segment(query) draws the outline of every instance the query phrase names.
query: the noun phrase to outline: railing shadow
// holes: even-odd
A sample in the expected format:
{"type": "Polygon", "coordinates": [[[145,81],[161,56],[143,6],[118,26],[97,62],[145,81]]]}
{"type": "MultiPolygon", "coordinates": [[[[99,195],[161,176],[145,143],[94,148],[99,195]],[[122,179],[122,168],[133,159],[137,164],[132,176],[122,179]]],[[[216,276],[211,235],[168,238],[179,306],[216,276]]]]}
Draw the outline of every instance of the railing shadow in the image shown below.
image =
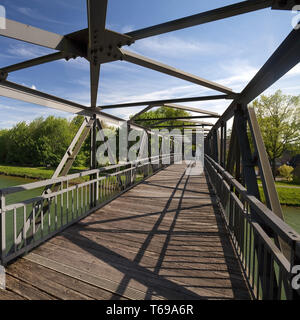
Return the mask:
{"type": "MultiPolygon", "coordinates": [[[[152,228],[147,234],[146,239],[144,240],[135,257],[132,261],[109,249],[89,239],[78,232],[76,234],[77,242],[71,233],[64,232],[64,237],[70,241],[78,245],[84,241],[85,245],[81,247],[95,257],[109,264],[124,274],[123,278],[120,282],[114,293],[122,297],[131,280],[136,280],[148,288],[144,299],[151,299],[153,292],[167,299],[191,299],[196,300],[205,298],[179,284],[169,280],[165,277],[159,275],[159,273],[171,235],[175,225],[177,217],[180,211],[179,209],[177,210],[170,229],[167,233],[167,238],[160,253],[153,271],[151,271],[139,264],[155,235],[160,234],[159,228],[166,214],[173,198],[178,189],[178,187],[184,176],[184,172],[174,188],[164,208],[152,228]]],[[[84,226],[85,231],[102,232],[105,230],[99,228],[88,229],[89,223],[85,223],[84,226]]],[[[122,232],[122,230],[106,230],[106,232],[112,233],[116,232],[117,233],[122,232]]],[[[123,230],[127,233],[136,233],[138,230],[123,230]]],[[[146,215],[149,216],[158,213],[151,213],[146,215]]],[[[118,220],[122,220],[125,218],[121,218],[118,220]]],[[[112,298],[116,299],[116,295],[112,298]]],[[[183,192],[181,197],[183,197],[183,192]]],[[[137,218],[141,216],[136,216],[137,218]]],[[[106,223],[102,221],[101,223],[106,223]]]]}
{"type": "Polygon", "coordinates": [[[210,195],[211,201],[214,211],[218,228],[224,235],[220,237],[226,263],[228,267],[229,274],[232,287],[233,293],[236,299],[240,298],[243,299],[251,299],[250,291],[246,284],[246,280],[244,281],[237,281],[236,274],[242,276],[242,269],[239,263],[238,258],[236,255],[228,233],[225,227],[225,223],[224,221],[217,203],[216,196],[212,187],[209,181],[208,173],[205,171],[206,180],[210,191],[210,195]]]}
{"type": "Polygon", "coordinates": [[[158,295],[168,299],[229,299],[227,295],[219,294],[224,290],[231,290],[235,299],[249,299],[248,290],[242,276],[239,265],[228,237],[211,188],[209,191],[210,195],[209,202],[187,207],[183,204],[187,190],[192,191],[187,188],[190,178],[183,173],[178,180],[161,212],[154,212],[138,215],[134,215],[97,221],[83,221],[79,224],[64,232],[63,236],[70,241],[79,246],[90,254],[108,264],[119,271],[124,275],[118,286],[113,299],[121,298],[132,280],[137,281],[147,288],[144,299],[150,299],[158,295]],[[107,246],[98,243],[83,235],[82,230],[86,233],[91,232],[98,234],[124,234],[132,235],[143,234],[146,238],[141,242],[137,240],[135,245],[140,247],[132,260],[123,256],[107,246]],[[217,224],[215,230],[199,231],[182,226],[177,229],[176,225],[181,215],[188,214],[190,210],[199,210],[200,220],[194,222],[210,219],[215,219],[217,224]],[[130,228],[119,228],[114,229],[97,227],[97,225],[127,221],[137,218],[158,216],[151,230],[137,230],[130,228]],[[145,267],[140,264],[150,244],[156,235],[164,235],[165,238],[153,262],[145,267]],[[159,229],[168,212],[173,214],[169,227],[166,231],[159,229]],[[209,219],[205,213],[206,208],[211,206],[213,204],[214,215],[209,219]],[[218,235],[222,246],[218,249],[212,240],[218,235]],[[178,206],[170,208],[171,204],[175,198],[178,206]],[[218,294],[213,296],[211,290],[219,290],[218,294]],[[180,254],[178,250],[182,245],[184,254],[180,254]],[[228,276],[224,274],[229,274],[230,283],[228,283],[228,276]]]}

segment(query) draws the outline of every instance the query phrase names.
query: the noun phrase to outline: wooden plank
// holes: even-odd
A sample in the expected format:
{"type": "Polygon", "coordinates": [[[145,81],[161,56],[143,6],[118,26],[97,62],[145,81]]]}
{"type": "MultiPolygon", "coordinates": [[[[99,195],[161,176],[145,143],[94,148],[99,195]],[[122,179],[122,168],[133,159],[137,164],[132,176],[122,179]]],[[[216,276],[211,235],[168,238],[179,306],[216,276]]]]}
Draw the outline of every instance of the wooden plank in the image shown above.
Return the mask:
{"type": "MultiPolygon", "coordinates": [[[[74,290],[83,294],[90,298],[97,299],[107,300],[115,298],[119,298],[120,300],[124,300],[124,297],[119,297],[110,292],[97,287],[93,284],[88,284],[82,281],[66,275],[66,274],[55,271],[40,264],[34,262],[35,267],[35,271],[42,274],[49,280],[60,284],[70,289],[74,290]]],[[[33,259],[30,259],[30,254],[29,257],[19,260],[18,263],[20,266],[20,268],[31,268],[33,261],[33,259]]],[[[28,294],[27,288],[25,286],[25,290],[19,290],[18,293],[15,287],[11,289],[11,290],[16,292],[21,295],[28,294]]],[[[51,296],[47,295],[49,299],[53,299],[51,296]]],[[[26,285],[26,283],[22,282],[22,286],[26,285]]],[[[31,299],[33,297],[27,297],[31,299]]],[[[31,290],[35,288],[31,288],[31,290]]],[[[41,293],[41,291],[37,291],[41,293]]]]}
{"type": "Polygon", "coordinates": [[[7,290],[0,289],[0,300],[22,300],[22,297],[15,293],[7,290]]]}
{"type": "Polygon", "coordinates": [[[16,278],[11,276],[12,275],[7,274],[6,277],[6,287],[11,291],[19,295],[24,299],[33,300],[51,300],[55,299],[54,297],[36,288],[31,285],[16,278]]]}
{"type": "MultiPolygon", "coordinates": [[[[41,274],[44,282],[61,285],[65,290],[71,290],[72,294],[82,294],[85,298],[104,299],[196,299],[248,299],[249,295],[245,281],[216,204],[215,197],[212,195],[204,175],[193,177],[185,175],[186,164],[169,167],[148,179],[118,198],[37,248],[31,253],[9,266],[8,271],[14,277],[31,286],[35,283],[34,275],[41,274]],[[19,276],[21,269],[25,271],[19,276]]],[[[33,286],[59,298],[68,298],[68,294],[58,287],[58,294],[51,285],[47,287],[38,282],[33,286]]]]}
{"type": "MultiPolygon", "coordinates": [[[[70,266],[45,257],[39,255],[34,253],[30,253],[24,258],[27,260],[39,264],[48,268],[64,274],[76,279],[80,279],[82,281],[93,285],[99,288],[103,288],[109,291],[115,292],[118,286],[118,283],[113,281],[108,280],[101,277],[98,277],[93,274],[91,274],[70,266]]],[[[143,294],[137,290],[130,288],[126,288],[126,293],[125,291],[124,296],[130,297],[132,299],[141,299],[143,296],[143,294]]]]}
{"type": "Polygon", "coordinates": [[[29,265],[23,266],[18,260],[17,262],[8,266],[6,270],[7,274],[11,275],[20,280],[35,287],[40,290],[49,294],[59,299],[66,300],[90,300],[90,298],[78,292],[68,288],[56,282],[51,281],[44,276],[46,275],[37,272],[36,264],[32,263],[28,266],[29,265]]]}

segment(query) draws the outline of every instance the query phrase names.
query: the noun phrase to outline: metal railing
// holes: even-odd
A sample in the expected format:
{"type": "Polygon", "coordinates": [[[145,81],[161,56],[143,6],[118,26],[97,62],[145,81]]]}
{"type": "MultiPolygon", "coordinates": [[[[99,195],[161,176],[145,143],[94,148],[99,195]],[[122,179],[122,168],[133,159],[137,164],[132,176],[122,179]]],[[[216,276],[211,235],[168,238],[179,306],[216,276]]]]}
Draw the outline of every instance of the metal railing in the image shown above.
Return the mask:
{"type": "Polygon", "coordinates": [[[300,255],[300,235],[277,216],[253,195],[221,166],[210,157],[205,155],[205,167],[209,177],[210,182],[214,189],[230,235],[248,282],[250,288],[254,298],[259,299],[279,300],[290,299],[299,299],[299,291],[295,290],[292,285],[292,280],[295,275],[292,271],[293,266],[299,261],[300,255]],[[283,254],[278,241],[269,235],[277,235],[284,243],[286,248],[289,253],[289,258],[283,254]],[[262,222],[264,226],[268,226],[266,231],[258,221],[262,222]]]}
{"type": "Polygon", "coordinates": [[[0,189],[0,224],[1,236],[0,241],[1,265],[5,264],[28,251],[101,207],[118,196],[125,191],[174,161],[175,154],[167,154],[139,160],[132,162],[119,164],[60,177],[3,189],[0,189]],[[48,188],[55,186],[52,191],[48,188]]]}

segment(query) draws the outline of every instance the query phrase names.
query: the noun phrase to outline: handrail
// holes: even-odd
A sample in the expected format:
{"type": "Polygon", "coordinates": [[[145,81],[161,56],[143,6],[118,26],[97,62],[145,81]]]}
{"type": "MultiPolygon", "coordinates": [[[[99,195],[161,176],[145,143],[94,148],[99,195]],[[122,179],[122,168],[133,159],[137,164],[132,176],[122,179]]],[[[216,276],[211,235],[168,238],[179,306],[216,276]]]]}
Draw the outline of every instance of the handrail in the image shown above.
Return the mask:
{"type": "Polygon", "coordinates": [[[100,168],[99,169],[85,170],[79,173],[76,173],[65,176],[58,177],[53,179],[48,179],[40,181],[25,184],[21,185],[4,188],[0,189],[0,194],[6,195],[19,192],[26,191],[38,188],[56,184],[87,176],[94,175],[92,174],[102,173],[110,170],[115,169],[129,165],[135,165],[139,163],[142,163],[146,161],[152,161],[161,157],[166,157],[170,155],[164,154],[165,155],[155,156],[148,158],[139,159],[134,161],[121,163],[100,168]]]}
{"type": "Polygon", "coordinates": [[[257,299],[300,299],[300,291],[292,286],[292,280],[293,276],[292,269],[294,265],[299,265],[300,255],[300,235],[291,227],[282,220],[271,210],[254,196],[228,172],[220,165],[208,155],[205,155],[205,167],[211,184],[216,193],[220,209],[233,244],[240,261],[253,296],[257,299]],[[284,253],[282,249],[282,242],[278,242],[277,236],[273,240],[272,235],[278,236],[285,244],[284,253]]]}
{"type": "Polygon", "coordinates": [[[282,220],[269,209],[266,205],[261,202],[255,197],[249,193],[245,187],[241,184],[231,175],[223,168],[210,157],[206,154],[205,157],[214,167],[221,174],[224,179],[230,186],[235,187],[238,192],[249,204],[255,211],[273,230],[277,234],[285,241],[289,244],[292,244],[296,241],[300,241],[300,234],[295,231],[295,230],[282,220]]]}
{"type": "Polygon", "coordinates": [[[175,163],[175,157],[180,154],[164,154],[129,162],[109,166],[98,169],[88,170],[78,173],[53,179],[46,180],[8,188],[0,189],[0,256],[1,264],[4,265],[13,259],[30,250],[101,207],[121,194],[155,173],[159,170],[167,166],[165,159],[170,159],[170,164],[175,163]],[[11,204],[6,204],[6,196],[23,191],[36,189],[51,185],[57,185],[57,188],[51,192],[45,192],[38,196],[11,204]],[[70,184],[71,180],[85,176],[90,176],[90,180],[75,184],[70,184]],[[124,170],[117,170],[123,166],[124,170]]]}

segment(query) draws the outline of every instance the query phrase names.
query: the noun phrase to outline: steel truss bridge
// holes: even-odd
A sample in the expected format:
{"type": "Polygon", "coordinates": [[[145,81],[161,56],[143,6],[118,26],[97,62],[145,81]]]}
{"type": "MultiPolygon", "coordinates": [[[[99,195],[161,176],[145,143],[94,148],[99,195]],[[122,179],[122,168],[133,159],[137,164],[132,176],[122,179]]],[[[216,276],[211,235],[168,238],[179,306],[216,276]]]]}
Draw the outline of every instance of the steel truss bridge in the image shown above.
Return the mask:
{"type": "MultiPolygon", "coordinates": [[[[294,283],[293,267],[300,264],[300,235],[285,223],[268,159],[254,110],[248,104],[300,62],[300,29],[293,29],[244,89],[238,93],[220,84],[177,69],[124,49],[139,40],[186,28],[203,24],[267,8],[271,10],[291,10],[300,1],[268,0],[249,0],[123,34],[106,28],[107,0],[87,0],[88,27],[64,36],[7,19],[5,29],[0,29],[0,35],[54,50],[54,53],[5,67],[0,68],[0,95],[19,100],[84,116],[82,124],[51,179],[0,190],[0,253],[1,263],[6,269],[6,290],[0,290],[0,298],[17,299],[90,299],[289,299],[299,299],[300,295],[294,283]],[[130,130],[135,129],[144,132],[144,136],[152,136],[151,128],[166,127],[162,124],[172,118],[157,118],[152,126],[141,126],[138,116],[152,108],[162,106],[186,110],[198,115],[171,119],[183,120],[183,126],[203,128],[205,135],[205,169],[203,174],[190,177],[186,173],[194,163],[176,164],[177,153],[164,154],[98,168],[96,158],[96,136],[102,121],[118,126],[126,124],[130,130]],[[97,98],[101,64],[122,60],[220,92],[215,95],[97,106],[97,98]],[[90,63],[90,103],[89,107],[11,82],[8,78],[12,72],[62,59],[68,59],[85,58],[90,63]],[[90,170],[75,174],[68,174],[86,138],[91,138],[90,170]],[[222,115],[205,110],[185,106],[180,103],[214,100],[225,99],[231,102],[222,115]],[[129,108],[143,105],[144,109],[127,121],[104,112],[116,108],[129,108]],[[21,194],[29,190],[36,190],[36,197],[12,203],[8,200],[12,194],[21,194]],[[265,200],[265,204],[261,202],[255,170],[259,166],[265,200]],[[217,117],[215,125],[200,119],[217,117]],[[247,131],[249,126],[254,148],[252,152],[247,131]],[[228,121],[233,121],[230,137],[228,133],[228,121]]],[[[108,155],[112,161],[112,154],[108,147],[108,155]]],[[[146,142],[142,142],[143,148],[147,148],[146,142]]]]}

